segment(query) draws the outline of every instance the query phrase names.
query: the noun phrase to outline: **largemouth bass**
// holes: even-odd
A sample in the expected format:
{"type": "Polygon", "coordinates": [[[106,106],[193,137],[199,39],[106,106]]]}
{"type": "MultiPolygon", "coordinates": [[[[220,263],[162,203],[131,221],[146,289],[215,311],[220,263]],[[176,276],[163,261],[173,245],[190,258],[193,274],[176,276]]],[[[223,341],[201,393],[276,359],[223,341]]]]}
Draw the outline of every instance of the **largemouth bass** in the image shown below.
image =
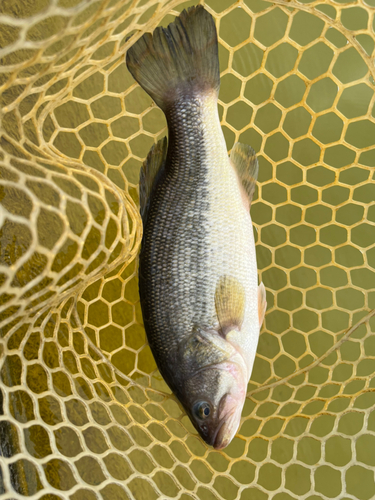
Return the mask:
{"type": "Polygon", "coordinates": [[[213,18],[201,5],[185,11],[166,29],[156,28],[153,35],[146,33],[127,52],[126,63],[133,77],[165,113],[168,125],[168,146],[166,137],[153,146],[141,170],[140,179],[140,202],[144,231],[139,261],[139,288],[144,324],[149,344],[161,374],[184,408],[201,437],[217,450],[227,446],[237,432],[255,356],[260,328],[266,309],[265,290],[262,283],[258,286],[256,258],[252,224],[249,210],[256,183],[258,164],[254,151],[248,146],[237,143],[233,148],[229,160],[218,114],[217,103],[220,82],[217,35],[213,18]]]}

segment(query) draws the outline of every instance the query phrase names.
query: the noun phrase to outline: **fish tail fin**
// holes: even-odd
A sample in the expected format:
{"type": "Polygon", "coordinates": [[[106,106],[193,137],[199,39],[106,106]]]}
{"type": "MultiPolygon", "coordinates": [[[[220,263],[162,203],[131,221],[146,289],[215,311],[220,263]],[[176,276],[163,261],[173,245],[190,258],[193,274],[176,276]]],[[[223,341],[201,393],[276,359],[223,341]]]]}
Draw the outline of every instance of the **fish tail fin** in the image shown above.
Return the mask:
{"type": "Polygon", "coordinates": [[[217,35],[214,21],[212,17],[202,6],[198,5],[182,12],[178,18],[166,28],[159,27],[154,30],[153,35],[146,33],[127,51],[126,60],[127,67],[134,78],[153,99],[161,109],[166,110],[178,99],[186,95],[191,96],[201,93],[218,92],[220,84],[217,35]]]}

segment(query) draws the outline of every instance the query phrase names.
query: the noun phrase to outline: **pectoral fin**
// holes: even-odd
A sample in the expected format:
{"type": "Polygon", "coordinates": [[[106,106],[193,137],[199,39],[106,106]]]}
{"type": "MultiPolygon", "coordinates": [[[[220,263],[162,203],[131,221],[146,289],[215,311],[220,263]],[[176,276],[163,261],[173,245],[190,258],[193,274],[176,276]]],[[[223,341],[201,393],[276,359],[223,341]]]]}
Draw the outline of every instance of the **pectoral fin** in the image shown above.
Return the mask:
{"type": "Polygon", "coordinates": [[[150,197],[155,181],[156,176],[159,174],[164,167],[167,153],[167,138],[165,137],[157,142],[159,143],[153,145],[145,161],[142,166],[140,173],[140,181],[139,185],[140,195],[140,212],[144,224],[146,218],[149,206],[150,197]]]}
{"type": "Polygon", "coordinates": [[[241,185],[248,200],[249,206],[250,207],[254,192],[256,187],[256,183],[258,175],[258,161],[254,150],[250,146],[236,142],[232,149],[230,157],[231,162],[237,173],[241,185]]]}
{"type": "Polygon", "coordinates": [[[259,323],[259,327],[261,327],[264,319],[267,306],[266,297],[266,291],[263,283],[262,281],[258,287],[258,311],[259,323]]]}
{"type": "Polygon", "coordinates": [[[224,336],[231,330],[241,327],[244,318],[245,304],[245,291],[243,286],[236,278],[228,276],[223,276],[220,279],[216,287],[215,296],[215,304],[217,316],[220,324],[221,332],[224,336]]]}

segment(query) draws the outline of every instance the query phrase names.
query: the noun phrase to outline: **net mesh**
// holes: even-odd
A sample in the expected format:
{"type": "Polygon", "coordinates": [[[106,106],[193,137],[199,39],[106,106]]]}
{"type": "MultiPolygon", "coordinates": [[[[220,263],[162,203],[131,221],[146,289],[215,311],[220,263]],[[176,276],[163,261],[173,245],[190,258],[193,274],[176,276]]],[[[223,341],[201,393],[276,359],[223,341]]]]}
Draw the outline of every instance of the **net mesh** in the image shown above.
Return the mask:
{"type": "Polygon", "coordinates": [[[138,294],[135,259],[141,236],[137,185],[140,166],[152,144],[167,132],[163,114],[131,78],[124,63],[125,49],[145,32],[169,23],[182,9],[197,2],[141,0],[1,0],[0,5],[0,99],[1,103],[0,188],[0,497],[5,499],[148,500],[163,498],[215,500],[370,499],[375,496],[375,338],[371,332],[375,295],[374,79],[374,0],[358,1],[209,0],[203,4],[216,18],[220,44],[221,84],[219,110],[229,151],[236,140],[253,145],[260,162],[258,190],[251,210],[256,233],[259,274],[266,287],[268,307],[239,433],[227,448],[217,452],[203,444],[161,378],[145,340],[138,294]]]}

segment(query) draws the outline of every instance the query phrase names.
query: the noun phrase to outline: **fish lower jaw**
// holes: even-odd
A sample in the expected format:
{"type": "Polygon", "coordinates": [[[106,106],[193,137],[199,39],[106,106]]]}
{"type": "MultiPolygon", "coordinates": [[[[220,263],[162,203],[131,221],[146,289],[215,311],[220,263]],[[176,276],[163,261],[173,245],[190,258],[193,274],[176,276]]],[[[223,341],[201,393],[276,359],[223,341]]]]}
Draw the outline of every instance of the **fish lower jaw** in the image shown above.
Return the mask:
{"type": "Polygon", "coordinates": [[[215,450],[219,450],[224,448],[229,445],[232,440],[237,432],[240,424],[241,416],[242,404],[240,408],[236,408],[222,418],[220,425],[217,430],[211,444],[215,450]]]}

